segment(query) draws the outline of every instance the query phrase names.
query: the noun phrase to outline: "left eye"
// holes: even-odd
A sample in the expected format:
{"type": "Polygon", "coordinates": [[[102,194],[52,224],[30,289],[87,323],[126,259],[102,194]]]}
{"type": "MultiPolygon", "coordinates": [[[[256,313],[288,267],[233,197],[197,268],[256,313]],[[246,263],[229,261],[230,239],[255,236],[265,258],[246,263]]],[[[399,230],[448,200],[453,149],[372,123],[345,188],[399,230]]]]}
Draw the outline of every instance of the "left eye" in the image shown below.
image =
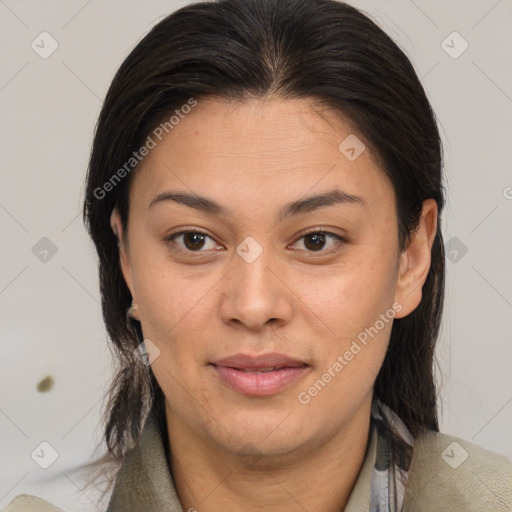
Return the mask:
{"type": "Polygon", "coordinates": [[[344,242],[343,238],[333,233],[328,232],[324,231],[316,231],[305,234],[295,243],[298,244],[301,240],[304,247],[305,247],[308,252],[319,252],[328,250],[334,247],[338,244],[344,242]],[[332,243],[328,244],[329,239],[332,243]]]}

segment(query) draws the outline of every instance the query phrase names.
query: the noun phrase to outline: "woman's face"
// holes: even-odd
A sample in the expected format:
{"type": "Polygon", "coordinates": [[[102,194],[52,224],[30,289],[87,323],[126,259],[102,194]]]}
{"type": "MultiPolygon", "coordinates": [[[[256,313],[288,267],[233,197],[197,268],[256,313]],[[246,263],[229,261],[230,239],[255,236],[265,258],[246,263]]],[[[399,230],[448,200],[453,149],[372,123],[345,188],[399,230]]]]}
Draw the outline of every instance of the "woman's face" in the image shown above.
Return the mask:
{"type": "Polygon", "coordinates": [[[309,101],[276,99],[229,104],[216,98],[202,101],[155,145],[134,178],[130,190],[130,209],[126,244],[121,246],[121,263],[149,348],[153,371],[167,399],[168,418],[212,446],[234,453],[284,454],[320,444],[355,422],[367,422],[373,384],[384,358],[394,317],[405,316],[417,306],[425,273],[404,279],[415,260],[398,252],[398,232],[393,188],[352,126],[325,108],[320,116],[309,101]],[[419,295],[410,291],[419,284],[419,295]]]}

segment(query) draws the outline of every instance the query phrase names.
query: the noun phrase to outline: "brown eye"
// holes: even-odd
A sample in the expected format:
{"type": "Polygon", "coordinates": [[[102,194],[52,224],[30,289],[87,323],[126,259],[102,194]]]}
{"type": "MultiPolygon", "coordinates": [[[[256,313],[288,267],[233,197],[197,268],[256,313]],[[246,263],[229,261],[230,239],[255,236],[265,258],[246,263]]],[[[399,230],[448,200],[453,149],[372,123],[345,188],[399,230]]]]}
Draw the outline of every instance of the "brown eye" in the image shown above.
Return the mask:
{"type": "Polygon", "coordinates": [[[325,231],[315,231],[313,232],[307,233],[298,240],[295,245],[300,245],[301,240],[306,251],[311,252],[327,252],[332,249],[346,241],[343,238],[333,233],[325,231]]]}
{"type": "Polygon", "coordinates": [[[213,239],[204,233],[197,231],[181,231],[183,232],[175,233],[166,239],[167,242],[171,242],[177,246],[180,251],[187,252],[207,252],[207,250],[217,248],[218,246],[213,239]]]}
{"type": "Polygon", "coordinates": [[[304,236],[304,244],[309,250],[316,251],[320,250],[324,247],[325,243],[325,234],[321,233],[312,233],[304,236]]]}
{"type": "Polygon", "coordinates": [[[183,235],[183,241],[186,248],[190,250],[194,250],[201,249],[205,242],[205,236],[199,233],[194,232],[190,232],[183,235]]]}

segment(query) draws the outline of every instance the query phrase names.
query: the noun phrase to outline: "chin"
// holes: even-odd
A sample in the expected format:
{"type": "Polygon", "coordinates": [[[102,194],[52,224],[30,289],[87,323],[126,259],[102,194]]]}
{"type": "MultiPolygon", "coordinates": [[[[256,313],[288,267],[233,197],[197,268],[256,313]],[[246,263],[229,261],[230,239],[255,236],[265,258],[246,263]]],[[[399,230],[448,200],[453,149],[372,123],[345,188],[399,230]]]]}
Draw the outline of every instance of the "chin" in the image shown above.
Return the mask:
{"type": "Polygon", "coordinates": [[[282,408],[274,413],[270,413],[262,408],[258,411],[246,411],[240,410],[238,413],[223,417],[222,427],[214,433],[221,434],[221,444],[226,444],[225,448],[232,452],[242,453],[254,451],[258,453],[273,454],[278,453],[283,454],[293,450],[302,445],[308,435],[303,421],[297,421],[297,415],[282,408]]]}

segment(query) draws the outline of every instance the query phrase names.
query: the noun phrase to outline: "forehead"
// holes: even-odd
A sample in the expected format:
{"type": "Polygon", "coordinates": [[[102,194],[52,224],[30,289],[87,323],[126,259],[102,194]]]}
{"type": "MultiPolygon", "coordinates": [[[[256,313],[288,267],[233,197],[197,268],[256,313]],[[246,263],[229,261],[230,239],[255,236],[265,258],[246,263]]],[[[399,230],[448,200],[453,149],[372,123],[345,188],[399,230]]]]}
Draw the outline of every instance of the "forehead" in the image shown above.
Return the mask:
{"type": "Polygon", "coordinates": [[[213,197],[217,196],[235,202],[241,195],[248,201],[258,201],[268,205],[272,199],[278,202],[285,199],[294,200],[310,192],[318,192],[336,187],[349,194],[359,195],[374,202],[392,199],[393,191],[388,181],[362,136],[348,118],[309,99],[254,99],[241,102],[229,102],[223,99],[211,98],[198,101],[197,106],[166,133],[145,158],[135,177],[131,192],[131,199],[149,204],[154,197],[166,189],[177,189],[213,197]],[[354,159],[353,152],[346,153],[347,145],[362,153],[354,159]]]}
{"type": "MultiPolygon", "coordinates": [[[[164,134],[164,144],[159,144],[160,148],[166,145],[169,149],[176,150],[185,142],[193,144],[201,143],[201,152],[188,157],[248,157],[252,155],[269,160],[275,159],[276,156],[299,155],[318,159],[325,151],[325,146],[331,146],[337,153],[339,143],[349,135],[355,134],[356,129],[346,116],[318,104],[312,99],[284,99],[278,98],[260,99],[232,102],[219,98],[209,98],[204,100],[199,100],[194,110],[180,119],[178,124],[168,134],[164,134]],[[219,147],[229,154],[221,154],[219,147]]],[[[156,156],[163,151],[153,151],[150,156],[150,160],[156,156]]]]}

